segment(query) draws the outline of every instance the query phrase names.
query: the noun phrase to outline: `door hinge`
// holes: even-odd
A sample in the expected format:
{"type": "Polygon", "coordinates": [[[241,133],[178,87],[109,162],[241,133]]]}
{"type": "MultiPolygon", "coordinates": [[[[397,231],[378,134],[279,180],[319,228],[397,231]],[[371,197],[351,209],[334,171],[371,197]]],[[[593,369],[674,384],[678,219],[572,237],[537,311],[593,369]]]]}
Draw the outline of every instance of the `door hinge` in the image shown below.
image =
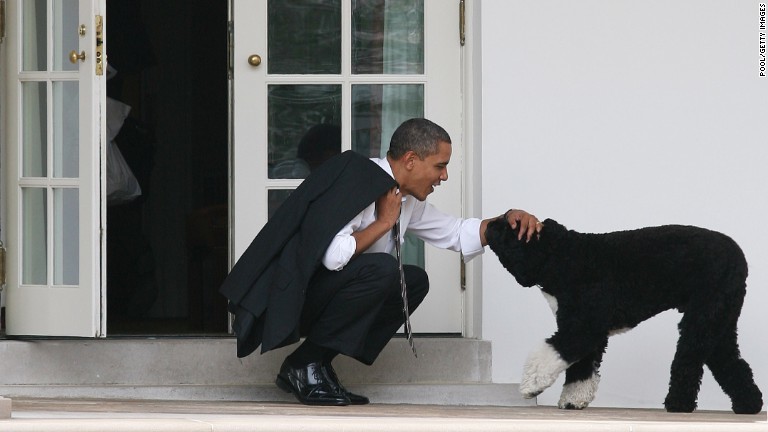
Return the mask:
{"type": "Polygon", "coordinates": [[[0,292],[4,289],[6,285],[6,250],[2,241],[0,239],[0,292]]]}
{"type": "Polygon", "coordinates": [[[95,15],[95,35],[96,39],[95,66],[95,74],[98,76],[102,76],[104,71],[104,64],[106,63],[106,59],[104,55],[103,20],[103,16],[99,15],[95,15]]]}
{"type": "Polygon", "coordinates": [[[0,44],[4,41],[6,25],[5,26],[6,21],[5,2],[5,0],[0,0],[0,44]]]}
{"type": "Polygon", "coordinates": [[[227,24],[227,72],[228,80],[232,80],[233,76],[234,62],[234,25],[233,21],[228,21],[227,24]]]}
{"type": "Polygon", "coordinates": [[[460,45],[463,46],[465,45],[465,0],[459,0],[459,27],[460,45]]]}

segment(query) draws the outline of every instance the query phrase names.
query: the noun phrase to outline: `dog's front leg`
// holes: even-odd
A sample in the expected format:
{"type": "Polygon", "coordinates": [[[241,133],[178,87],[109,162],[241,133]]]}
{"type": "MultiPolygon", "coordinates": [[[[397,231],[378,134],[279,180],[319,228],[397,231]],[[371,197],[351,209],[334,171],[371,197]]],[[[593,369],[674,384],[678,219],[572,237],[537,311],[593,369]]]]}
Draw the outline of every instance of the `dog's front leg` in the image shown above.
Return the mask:
{"type": "Polygon", "coordinates": [[[607,337],[599,348],[570,366],[566,371],[566,378],[558,404],[558,407],[562,409],[584,409],[593,401],[600,381],[599,369],[605,349],[607,345],[607,337]]]}
{"type": "Polygon", "coordinates": [[[569,365],[549,342],[545,341],[540,347],[530,353],[524,367],[523,375],[520,386],[520,390],[524,398],[534,398],[554,383],[557,378],[569,365]]]}

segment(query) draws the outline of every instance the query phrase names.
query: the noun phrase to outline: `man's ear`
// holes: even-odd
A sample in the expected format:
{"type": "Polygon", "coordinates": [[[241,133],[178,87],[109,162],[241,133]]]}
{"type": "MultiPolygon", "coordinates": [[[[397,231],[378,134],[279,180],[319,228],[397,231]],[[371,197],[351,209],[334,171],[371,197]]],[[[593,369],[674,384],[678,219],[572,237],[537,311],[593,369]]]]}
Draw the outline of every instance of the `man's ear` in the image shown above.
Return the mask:
{"type": "Polygon", "coordinates": [[[403,156],[405,164],[404,164],[407,169],[410,170],[414,168],[416,159],[418,158],[418,156],[414,151],[410,150],[403,155],[403,156]]]}

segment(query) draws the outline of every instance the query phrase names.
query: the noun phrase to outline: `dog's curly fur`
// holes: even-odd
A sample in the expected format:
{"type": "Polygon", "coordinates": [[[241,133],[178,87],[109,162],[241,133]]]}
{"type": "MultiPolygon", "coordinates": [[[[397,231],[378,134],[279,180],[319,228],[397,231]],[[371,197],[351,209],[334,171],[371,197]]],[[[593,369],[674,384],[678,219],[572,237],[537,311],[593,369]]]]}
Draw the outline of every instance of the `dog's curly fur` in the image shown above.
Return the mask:
{"type": "Polygon", "coordinates": [[[559,406],[563,409],[583,409],[593,400],[599,378],[598,370],[610,335],[635,327],[641,322],[665,310],[675,308],[684,314],[678,326],[680,335],[672,365],[669,389],[664,405],[669,412],[692,412],[695,408],[705,363],[731,401],[734,413],[759,413],[763,406],[762,395],[754,381],[751,368],[740,356],[737,340],[737,325],[746,291],[747,263],[739,246],[724,234],[692,226],[671,225],[600,234],[586,234],[570,230],[553,220],[545,220],[540,234],[528,242],[518,239],[518,230],[512,229],[503,217],[489,223],[485,236],[489,245],[504,266],[523,287],[539,286],[556,314],[557,330],[537,351],[532,352],[525,366],[521,387],[524,397],[534,397],[552,384],[561,372],[567,372],[559,406]]]}

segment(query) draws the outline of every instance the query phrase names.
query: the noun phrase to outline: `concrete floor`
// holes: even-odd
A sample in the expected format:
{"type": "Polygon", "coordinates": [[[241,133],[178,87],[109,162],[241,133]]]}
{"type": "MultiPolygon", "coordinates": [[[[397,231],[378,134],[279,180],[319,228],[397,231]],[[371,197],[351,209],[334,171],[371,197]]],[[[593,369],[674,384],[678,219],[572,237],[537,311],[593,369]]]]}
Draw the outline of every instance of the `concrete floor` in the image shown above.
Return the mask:
{"type": "Polygon", "coordinates": [[[287,431],[433,431],[437,432],[466,431],[488,432],[503,431],[588,431],[592,432],[609,431],[635,432],[658,431],[718,431],[729,432],[752,431],[768,432],[768,420],[765,412],[755,415],[736,415],[729,412],[698,412],[691,414],[670,414],[662,410],[591,408],[581,411],[566,411],[551,407],[519,407],[408,405],[376,404],[352,407],[309,407],[291,403],[269,403],[218,401],[206,402],[127,400],[49,399],[13,399],[11,419],[0,421],[0,431],[76,431],[81,432],[102,431],[206,431],[210,432],[287,431]]]}

